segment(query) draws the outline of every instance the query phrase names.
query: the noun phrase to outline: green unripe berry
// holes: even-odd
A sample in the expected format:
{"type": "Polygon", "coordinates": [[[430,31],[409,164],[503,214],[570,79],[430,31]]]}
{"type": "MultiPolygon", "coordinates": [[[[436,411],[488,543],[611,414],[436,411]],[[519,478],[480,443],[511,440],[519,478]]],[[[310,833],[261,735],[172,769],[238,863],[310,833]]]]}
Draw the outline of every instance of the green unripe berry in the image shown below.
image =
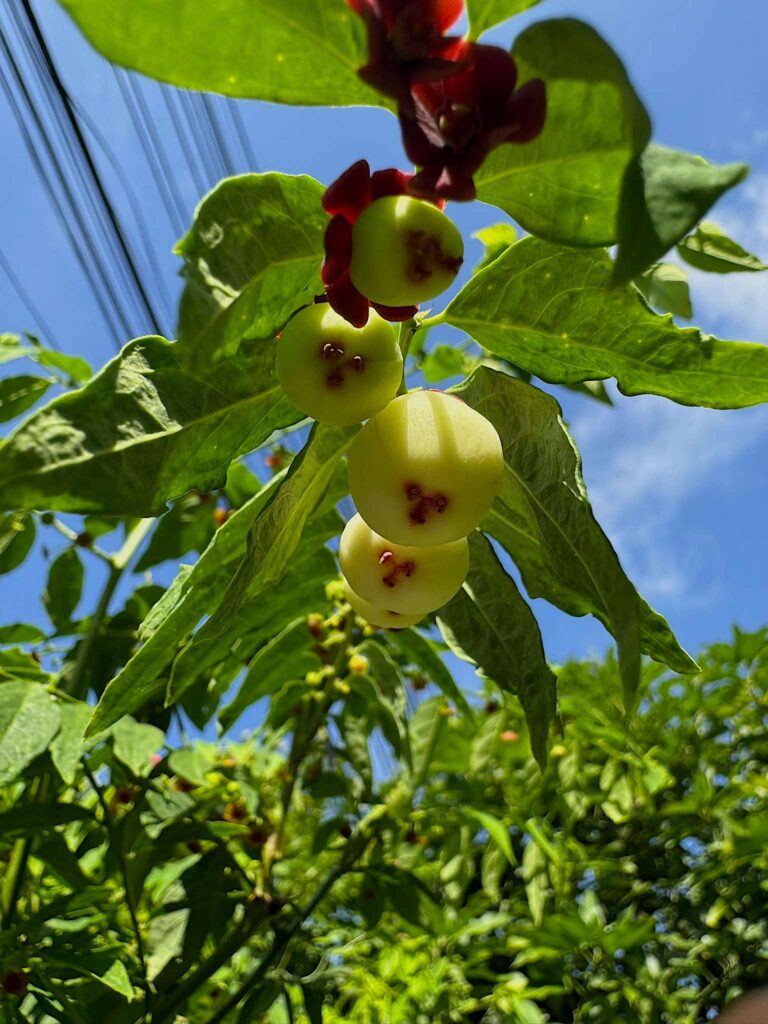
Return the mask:
{"type": "Polygon", "coordinates": [[[417,305],[438,295],[452,284],[463,261],[463,240],[456,226],[442,211],[430,203],[407,196],[390,196],[373,201],[354,223],[352,253],[349,274],[354,286],[373,302],[389,306],[417,305]]]}
{"type": "Polygon", "coordinates": [[[372,529],[396,543],[417,546],[449,543],[469,534],[487,513],[499,487],[503,470],[503,450],[495,427],[483,416],[452,395],[423,390],[398,397],[367,423],[351,445],[348,461],[351,494],[361,516],[372,529]]]}
{"type": "Polygon", "coordinates": [[[351,590],[348,584],[345,580],[344,585],[346,599],[354,611],[372,626],[389,629],[403,629],[413,626],[424,616],[420,614],[408,615],[402,614],[382,608],[378,608],[363,599],[351,590]]]}
{"type": "Polygon", "coordinates": [[[336,314],[326,302],[304,308],[290,320],[278,340],[276,365],[277,377],[288,397],[301,411],[321,422],[335,426],[348,426],[363,421],[383,409],[396,393],[402,378],[402,355],[392,326],[372,310],[365,328],[358,329],[336,314]]]}
{"type": "Polygon", "coordinates": [[[429,613],[445,605],[461,587],[469,568],[469,550],[466,538],[447,544],[417,547],[395,544],[371,530],[359,514],[347,523],[340,540],[339,558],[343,574],[354,592],[375,606],[408,615],[429,613]]]}

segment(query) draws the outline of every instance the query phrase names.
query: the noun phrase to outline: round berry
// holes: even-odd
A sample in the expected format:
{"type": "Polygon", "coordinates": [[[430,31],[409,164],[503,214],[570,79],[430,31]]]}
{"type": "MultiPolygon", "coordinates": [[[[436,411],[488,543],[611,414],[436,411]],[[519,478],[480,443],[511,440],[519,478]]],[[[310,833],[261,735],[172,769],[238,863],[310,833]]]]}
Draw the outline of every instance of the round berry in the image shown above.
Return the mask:
{"type": "Polygon", "coordinates": [[[452,284],[463,262],[463,240],[456,226],[442,211],[430,203],[407,196],[390,196],[373,201],[354,223],[352,239],[352,254],[349,273],[354,286],[373,302],[393,307],[415,305],[437,296],[452,284]]]}
{"type": "Polygon", "coordinates": [[[377,607],[384,607],[402,614],[425,614],[441,607],[448,602],[461,587],[469,568],[469,550],[466,538],[447,544],[425,547],[406,546],[393,543],[372,530],[359,515],[355,515],[347,524],[340,539],[339,558],[343,574],[353,591],[377,607]]]}
{"type": "Polygon", "coordinates": [[[424,617],[420,614],[408,615],[402,614],[383,608],[378,608],[354,593],[345,580],[344,589],[345,597],[352,608],[359,616],[367,621],[370,625],[386,629],[403,629],[413,626],[424,617]]]}
{"type": "Polygon", "coordinates": [[[363,421],[381,410],[395,396],[402,378],[402,355],[392,326],[372,311],[365,328],[355,328],[331,309],[326,302],[304,308],[290,320],[278,340],[276,365],[277,377],[288,397],[301,411],[319,421],[334,426],[348,426],[363,421]]]}
{"type": "Polygon", "coordinates": [[[373,530],[397,543],[418,546],[453,542],[471,532],[488,512],[500,484],[503,468],[503,451],[497,431],[486,418],[455,397],[441,392],[425,391],[399,396],[367,423],[351,445],[348,461],[351,494],[361,516],[373,530]]]}

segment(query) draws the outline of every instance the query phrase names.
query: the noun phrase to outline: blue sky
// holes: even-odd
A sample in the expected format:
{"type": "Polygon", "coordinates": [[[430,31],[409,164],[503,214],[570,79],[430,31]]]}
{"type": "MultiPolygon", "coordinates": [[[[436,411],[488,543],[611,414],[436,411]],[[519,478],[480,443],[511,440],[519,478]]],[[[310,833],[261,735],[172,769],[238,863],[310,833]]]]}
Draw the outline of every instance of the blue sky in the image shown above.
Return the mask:
{"type": "MultiPolygon", "coordinates": [[[[625,567],[646,598],[668,617],[684,644],[690,648],[726,635],[734,621],[749,630],[768,621],[768,541],[766,537],[768,408],[730,412],[688,409],[654,398],[617,399],[612,409],[578,397],[558,394],[584,458],[584,471],[596,514],[616,546],[625,567]]],[[[548,0],[492,33],[493,40],[505,44],[533,19],[568,14],[590,21],[619,52],[653,119],[655,141],[701,153],[714,161],[746,160],[753,168],[747,184],[717,207],[713,217],[749,248],[768,258],[768,121],[765,116],[768,75],[763,46],[768,34],[768,7],[759,0],[724,5],[720,0],[642,0],[586,0],[568,3],[548,0]]],[[[0,136],[3,140],[0,183],[5,200],[0,225],[0,247],[52,326],[62,347],[100,366],[126,338],[110,338],[32,166],[4,100],[0,94],[0,136]]],[[[395,120],[384,111],[301,109],[249,102],[239,104],[260,169],[310,174],[327,183],[361,155],[375,166],[405,165],[395,120]]],[[[162,206],[109,64],[91,51],[56,3],[36,5],[67,86],[109,142],[140,199],[165,288],[171,298],[179,293],[178,262],[170,251],[177,237],[162,206]]],[[[721,337],[768,342],[768,275],[707,276],[691,272],[696,324],[721,337]]],[[[547,650],[553,661],[603,651],[610,640],[598,624],[569,618],[536,601],[547,650]]],[[[0,579],[0,621],[45,621],[38,599],[46,566],[40,554],[20,571],[0,579]]],[[[29,315],[0,270],[0,331],[35,329],[29,315]]],[[[451,209],[468,240],[470,232],[504,218],[499,212],[478,203],[451,209]]],[[[190,217],[198,193],[178,153],[179,185],[190,217]]],[[[148,84],[145,92],[162,131],[171,134],[158,85],[148,84]]],[[[132,216],[119,182],[105,163],[104,173],[127,220],[132,216]]]]}

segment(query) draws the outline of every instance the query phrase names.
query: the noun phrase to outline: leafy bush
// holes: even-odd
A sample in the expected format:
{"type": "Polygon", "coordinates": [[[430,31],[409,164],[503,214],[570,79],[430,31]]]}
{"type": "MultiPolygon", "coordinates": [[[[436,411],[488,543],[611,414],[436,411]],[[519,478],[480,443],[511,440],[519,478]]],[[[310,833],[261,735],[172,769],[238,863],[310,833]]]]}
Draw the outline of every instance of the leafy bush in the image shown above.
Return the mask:
{"type": "Polygon", "coordinates": [[[702,217],[748,170],[653,145],[648,117],[618,57],[593,28],[573,19],[542,20],[521,34],[510,52],[475,40],[532,0],[467,0],[468,39],[447,35],[463,11],[461,0],[290,0],[223,0],[215,5],[186,0],[60,0],[86,35],[110,60],[177,85],[280,103],[378,104],[397,113],[412,173],[356,162],[327,188],[307,175],[249,174],[224,180],[202,199],[176,251],[184,266],[176,339],[137,337],[100,371],[22,335],[0,334],[0,419],[29,415],[0,445],[0,575],[49,563],[42,601],[51,626],[11,621],[0,627],[0,793],[2,1012],[9,1021],[135,1024],[358,1021],[367,1024],[602,1022],[699,1024],[736,994],[766,978],[766,632],[737,635],[694,662],[635,588],[589,506],[579,460],[552,387],[610,402],[606,378],[627,395],[654,394],[682,404],[732,410],[768,401],[768,347],[680,327],[669,314],[692,316],[684,270],[661,261],[670,250],[709,273],[763,272],[767,266],[702,217]],[[536,618],[511,573],[513,562],[527,595],[602,622],[617,644],[606,663],[549,666],[536,618]],[[464,242],[441,206],[477,197],[513,219],[479,232],[487,251],[478,268],[462,269],[464,242]],[[478,701],[456,683],[448,653],[474,664],[486,690],[478,701]],[[335,556],[353,495],[363,519],[345,534],[340,580],[335,556]],[[436,313],[414,305],[454,283],[460,286],[436,313]],[[415,384],[453,382],[446,395],[408,394],[415,384]],[[435,326],[464,336],[458,344],[433,343],[435,326]],[[231,739],[246,712],[257,733],[231,739]],[[36,375],[12,373],[22,358],[35,364],[36,375]]]}

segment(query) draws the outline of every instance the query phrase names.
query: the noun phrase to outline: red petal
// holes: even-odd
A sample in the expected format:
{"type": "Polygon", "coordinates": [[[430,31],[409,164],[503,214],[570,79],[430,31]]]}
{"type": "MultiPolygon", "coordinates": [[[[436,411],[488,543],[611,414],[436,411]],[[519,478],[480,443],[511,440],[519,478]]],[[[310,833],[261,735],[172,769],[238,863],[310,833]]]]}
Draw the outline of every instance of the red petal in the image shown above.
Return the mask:
{"type": "Polygon", "coordinates": [[[344,274],[341,278],[327,288],[326,294],[330,305],[336,312],[354,326],[358,328],[364,327],[368,323],[370,305],[368,299],[359,292],[352,283],[348,274],[344,274]]]}
{"type": "Polygon", "coordinates": [[[462,0],[433,0],[432,4],[433,8],[432,16],[440,33],[443,34],[462,16],[464,4],[462,0]]]}
{"type": "Polygon", "coordinates": [[[522,143],[530,141],[539,135],[543,128],[546,116],[546,92],[545,83],[540,79],[532,79],[514,93],[506,105],[505,119],[510,126],[504,141],[522,143]]]}
{"type": "Polygon", "coordinates": [[[517,80],[517,67],[511,55],[505,50],[499,47],[477,44],[472,47],[472,75],[474,79],[474,100],[480,105],[503,103],[514,90],[517,80]]]}
{"type": "Polygon", "coordinates": [[[393,168],[375,172],[371,178],[371,195],[373,200],[387,196],[408,194],[408,183],[413,175],[398,170],[393,168]]]}
{"type": "Polygon", "coordinates": [[[362,15],[366,6],[365,0],[345,0],[346,4],[357,14],[362,15]]]}
{"type": "Polygon", "coordinates": [[[324,243],[325,247],[325,257],[322,268],[321,275],[324,284],[329,285],[339,279],[348,269],[352,255],[352,225],[341,215],[337,215],[329,223],[325,233],[324,243]]]}
{"type": "Polygon", "coordinates": [[[391,307],[376,303],[370,303],[376,312],[386,320],[390,322],[403,322],[412,318],[418,311],[418,306],[391,307]]]}
{"type": "MultiPolygon", "coordinates": [[[[413,163],[419,166],[424,166],[436,160],[440,160],[442,152],[441,148],[433,144],[427,136],[422,125],[413,117],[407,116],[401,111],[399,116],[403,145],[407,156],[413,163]]],[[[419,117],[423,119],[428,116],[425,112],[418,110],[419,117]]]]}
{"type": "Polygon", "coordinates": [[[359,160],[349,168],[330,185],[323,196],[322,205],[326,212],[333,216],[342,215],[352,224],[371,200],[370,185],[370,168],[367,160],[359,160]]]}

